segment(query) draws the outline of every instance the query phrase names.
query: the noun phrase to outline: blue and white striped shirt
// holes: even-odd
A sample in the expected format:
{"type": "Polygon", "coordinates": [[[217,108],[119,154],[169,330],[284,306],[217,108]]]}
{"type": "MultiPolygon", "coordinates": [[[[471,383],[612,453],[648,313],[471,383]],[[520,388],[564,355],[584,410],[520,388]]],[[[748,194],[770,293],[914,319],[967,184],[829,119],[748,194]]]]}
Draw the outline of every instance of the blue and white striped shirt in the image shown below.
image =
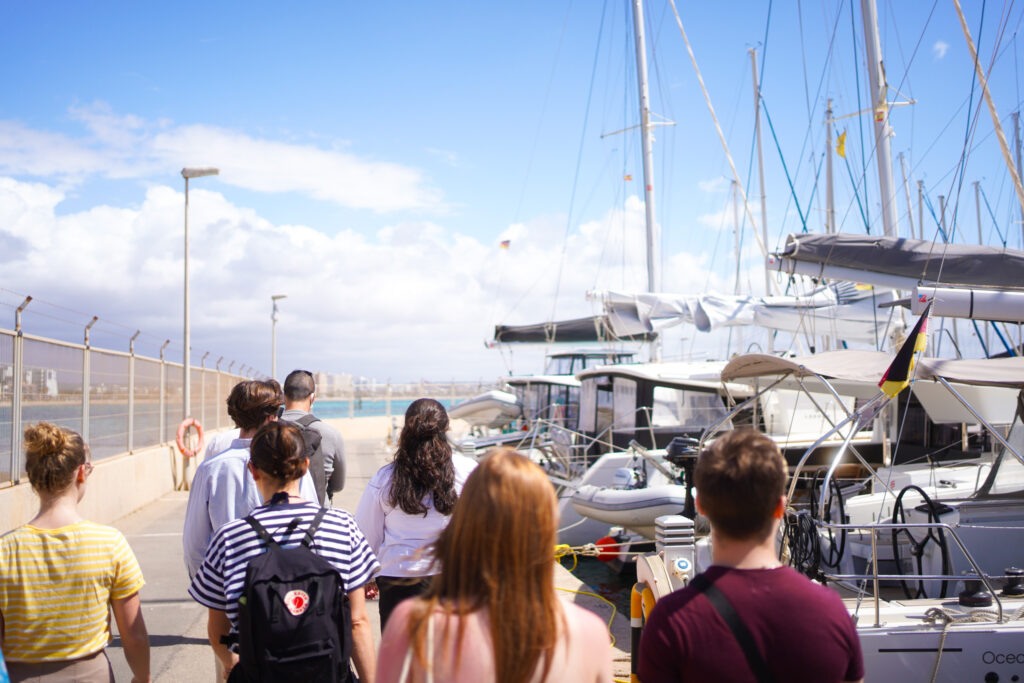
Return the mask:
{"type": "MultiPolygon", "coordinates": [[[[266,552],[266,545],[244,519],[239,519],[222,526],[212,538],[204,559],[189,588],[190,595],[205,607],[225,611],[234,630],[237,626],[238,602],[244,590],[246,569],[250,560],[266,552]]],[[[329,509],[313,537],[312,551],[325,559],[339,571],[346,593],[362,588],[381,567],[351,515],[343,510],[329,509]]],[[[293,547],[299,544],[320,508],[317,504],[300,503],[262,506],[251,513],[275,540],[284,547],[293,547]],[[287,537],[283,536],[288,525],[295,518],[302,520],[287,537]]]]}

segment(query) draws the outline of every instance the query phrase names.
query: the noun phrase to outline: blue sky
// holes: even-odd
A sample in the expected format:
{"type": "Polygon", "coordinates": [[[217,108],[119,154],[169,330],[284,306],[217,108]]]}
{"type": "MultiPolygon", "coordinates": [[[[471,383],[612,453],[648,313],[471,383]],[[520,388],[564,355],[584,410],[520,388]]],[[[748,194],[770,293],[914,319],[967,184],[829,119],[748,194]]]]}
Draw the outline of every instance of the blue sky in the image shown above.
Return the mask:
{"type": "MultiPolygon", "coordinates": [[[[197,180],[192,187],[193,347],[269,370],[269,294],[287,293],[278,330],[279,364],[394,379],[494,377],[509,370],[509,354],[483,348],[493,324],[531,322],[592,313],[585,290],[643,287],[641,167],[636,132],[601,138],[637,122],[629,4],[616,2],[427,3],[2,3],[0,11],[0,192],[0,316],[25,293],[38,298],[31,330],[77,341],[79,317],[100,315],[97,336],[106,346],[125,347],[132,328],[142,328],[150,345],[169,337],[180,355],[182,165],[218,165],[222,176],[197,180]]],[[[824,157],[824,99],[834,97],[837,116],[866,107],[866,79],[859,3],[847,3],[773,2],[765,2],[680,3],[680,13],[743,182],[748,182],[753,120],[748,47],[765,54],[762,95],[810,231],[821,231],[824,188],[814,191],[815,170],[824,157]]],[[[917,104],[893,111],[893,153],[905,152],[913,186],[921,178],[937,211],[939,194],[957,197],[957,166],[969,122],[976,119],[960,200],[961,241],[977,239],[972,181],[980,181],[997,219],[982,221],[987,242],[996,243],[996,227],[1021,246],[1010,184],[976,83],[970,108],[973,68],[951,3],[878,2],[888,81],[917,104]]],[[[735,267],[727,164],[668,3],[654,0],[648,6],[652,110],[677,124],[657,131],[654,155],[665,291],[732,290],[735,267]]],[[[1015,41],[1024,8],[965,1],[965,12],[986,70],[997,48],[990,86],[1012,146],[1010,113],[1019,109],[1021,47],[1015,41]]],[[[763,118],[769,247],[802,228],[767,120],[763,118]]],[[[874,234],[880,231],[869,119],[846,118],[848,161],[874,234]]],[[[845,163],[835,156],[837,216],[844,231],[865,231],[845,163]]],[[[721,357],[727,338],[676,329],[665,348],[721,357]]],[[[762,264],[748,226],[743,239],[741,290],[763,290],[762,264]]],[[[541,349],[514,351],[514,370],[535,371],[541,349]]]]}

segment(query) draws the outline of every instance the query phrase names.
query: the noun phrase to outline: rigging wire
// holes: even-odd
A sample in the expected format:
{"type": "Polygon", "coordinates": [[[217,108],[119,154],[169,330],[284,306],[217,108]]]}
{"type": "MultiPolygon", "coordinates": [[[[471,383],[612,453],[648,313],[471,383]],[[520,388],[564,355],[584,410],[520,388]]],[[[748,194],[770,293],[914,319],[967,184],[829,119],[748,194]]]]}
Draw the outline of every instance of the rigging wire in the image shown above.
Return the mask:
{"type": "Polygon", "coordinates": [[[597,62],[600,51],[601,38],[604,32],[604,25],[607,7],[607,0],[604,1],[602,8],[599,35],[596,46],[583,123],[581,132],[576,165],[570,196],[570,204],[556,278],[556,286],[552,304],[552,309],[550,320],[554,322],[569,236],[572,226],[573,210],[578,183],[589,116],[597,70],[597,62]]]}

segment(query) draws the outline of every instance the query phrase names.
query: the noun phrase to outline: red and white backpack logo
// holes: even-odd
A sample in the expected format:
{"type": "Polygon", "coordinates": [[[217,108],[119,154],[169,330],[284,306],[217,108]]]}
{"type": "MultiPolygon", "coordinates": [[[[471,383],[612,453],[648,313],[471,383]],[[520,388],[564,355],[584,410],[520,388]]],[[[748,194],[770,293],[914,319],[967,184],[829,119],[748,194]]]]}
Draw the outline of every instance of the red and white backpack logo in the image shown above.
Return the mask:
{"type": "Polygon", "coordinates": [[[307,610],[310,601],[309,596],[304,590],[292,590],[285,594],[284,599],[285,606],[293,616],[300,616],[307,610]]]}

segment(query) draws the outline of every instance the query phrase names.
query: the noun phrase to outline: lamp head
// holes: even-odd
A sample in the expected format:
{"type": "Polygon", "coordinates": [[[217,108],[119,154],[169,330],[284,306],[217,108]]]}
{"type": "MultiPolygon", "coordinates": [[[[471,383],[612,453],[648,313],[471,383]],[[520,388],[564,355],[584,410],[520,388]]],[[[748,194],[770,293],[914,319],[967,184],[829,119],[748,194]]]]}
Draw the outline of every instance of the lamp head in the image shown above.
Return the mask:
{"type": "Polygon", "coordinates": [[[182,177],[188,179],[219,174],[219,169],[214,167],[186,167],[181,170],[182,177]]]}

